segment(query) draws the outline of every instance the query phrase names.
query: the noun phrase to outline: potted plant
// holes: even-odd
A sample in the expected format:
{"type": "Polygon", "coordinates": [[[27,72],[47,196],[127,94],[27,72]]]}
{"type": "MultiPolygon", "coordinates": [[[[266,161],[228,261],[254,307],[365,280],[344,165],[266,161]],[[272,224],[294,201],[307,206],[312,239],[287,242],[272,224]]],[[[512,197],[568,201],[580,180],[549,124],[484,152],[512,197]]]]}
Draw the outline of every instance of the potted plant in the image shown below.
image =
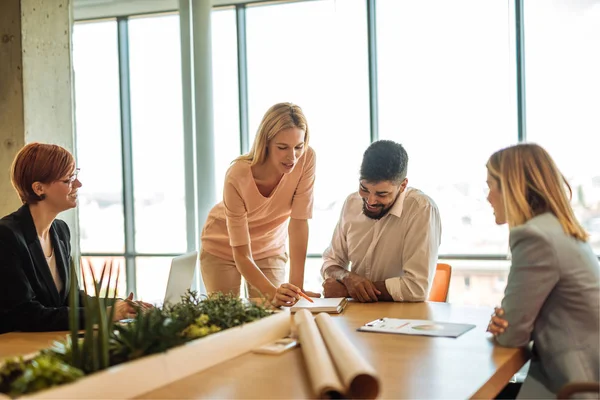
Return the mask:
{"type": "MultiPolygon", "coordinates": [[[[94,296],[89,296],[85,274],[82,274],[86,296],[82,296],[85,319],[84,329],[81,334],[78,313],[78,284],[73,278],[70,290],[70,335],[64,340],[28,358],[18,357],[0,362],[0,392],[13,397],[28,396],[33,398],[134,397],[242,354],[253,348],[290,334],[290,312],[275,313],[263,306],[228,295],[221,294],[200,297],[195,292],[188,292],[180,303],[138,312],[132,322],[125,324],[113,324],[113,305],[117,291],[108,289],[118,286],[119,268],[105,263],[98,281],[92,272],[94,296]]],[[[75,277],[75,264],[71,262],[71,273],[75,277]]]]}

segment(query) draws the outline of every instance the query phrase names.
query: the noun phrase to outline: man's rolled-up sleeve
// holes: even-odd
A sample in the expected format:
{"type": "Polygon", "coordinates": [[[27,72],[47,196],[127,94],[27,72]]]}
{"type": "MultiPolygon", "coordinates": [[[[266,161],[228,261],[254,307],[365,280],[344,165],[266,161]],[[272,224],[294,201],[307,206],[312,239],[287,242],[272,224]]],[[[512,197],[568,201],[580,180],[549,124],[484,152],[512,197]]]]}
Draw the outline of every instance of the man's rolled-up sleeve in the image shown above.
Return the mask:
{"type": "Polygon", "coordinates": [[[405,244],[402,256],[403,264],[403,275],[386,279],[385,284],[387,289],[394,301],[405,302],[421,302],[427,299],[436,268],[439,248],[441,241],[441,219],[436,204],[430,203],[413,216],[405,235],[405,244]]]}

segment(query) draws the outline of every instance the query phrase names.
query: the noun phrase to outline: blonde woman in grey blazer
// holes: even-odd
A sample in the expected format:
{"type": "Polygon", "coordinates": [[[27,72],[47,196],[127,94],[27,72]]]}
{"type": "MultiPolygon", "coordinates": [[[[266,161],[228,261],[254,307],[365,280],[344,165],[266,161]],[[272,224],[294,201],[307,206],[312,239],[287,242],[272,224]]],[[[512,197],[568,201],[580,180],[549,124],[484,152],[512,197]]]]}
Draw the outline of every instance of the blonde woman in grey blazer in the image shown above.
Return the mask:
{"type": "Polygon", "coordinates": [[[571,189],[547,152],[536,144],[520,144],[495,152],[487,162],[489,192],[488,200],[493,207],[496,223],[509,225],[512,262],[501,308],[497,308],[488,328],[500,345],[511,347],[523,347],[533,341],[531,366],[517,398],[555,398],[558,390],[569,382],[598,381],[600,373],[599,323],[600,305],[599,262],[587,240],[587,234],[576,219],[570,204],[571,189]]]}

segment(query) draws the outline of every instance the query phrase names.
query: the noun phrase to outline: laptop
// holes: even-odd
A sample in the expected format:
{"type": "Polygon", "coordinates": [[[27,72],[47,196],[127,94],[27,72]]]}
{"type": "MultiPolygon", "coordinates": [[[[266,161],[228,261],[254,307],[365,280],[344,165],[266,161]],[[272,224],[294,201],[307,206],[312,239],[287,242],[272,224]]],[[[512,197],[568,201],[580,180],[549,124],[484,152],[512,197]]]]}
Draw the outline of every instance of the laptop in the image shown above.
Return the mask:
{"type": "Polygon", "coordinates": [[[198,252],[194,251],[180,256],[174,257],[172,260],[166,291],[163,304],[176,304],[181,302],[181,298],[192,286],[198,258],[198,252]]]}

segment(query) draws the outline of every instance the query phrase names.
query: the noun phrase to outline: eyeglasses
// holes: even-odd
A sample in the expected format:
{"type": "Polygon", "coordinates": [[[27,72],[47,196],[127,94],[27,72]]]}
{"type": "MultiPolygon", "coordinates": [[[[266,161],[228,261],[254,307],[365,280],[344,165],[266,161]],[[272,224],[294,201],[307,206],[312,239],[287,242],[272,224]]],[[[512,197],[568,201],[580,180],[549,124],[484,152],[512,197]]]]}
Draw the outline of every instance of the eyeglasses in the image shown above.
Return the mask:
{"type": "Polygon", "coordinates": [[[77,181],[78,173],[80,172],[80,168],[76,168],[75,171],[68,179],[62,180],[60,181],[66,184],[71,185],[73,184],[76,179],[77,181]]]}

